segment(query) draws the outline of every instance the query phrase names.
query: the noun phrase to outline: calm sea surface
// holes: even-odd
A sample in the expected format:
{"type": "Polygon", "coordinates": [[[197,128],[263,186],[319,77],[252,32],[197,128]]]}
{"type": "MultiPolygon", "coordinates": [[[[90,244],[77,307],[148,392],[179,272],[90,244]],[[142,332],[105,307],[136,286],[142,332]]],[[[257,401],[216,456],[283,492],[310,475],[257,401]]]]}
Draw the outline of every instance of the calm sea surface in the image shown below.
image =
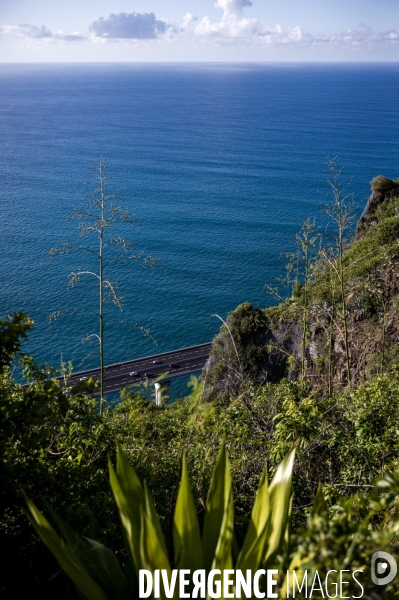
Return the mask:
{"type": "MultiPolygon", "coordinates": [[[[126,206],[141,219],[141,231],[131,233],[137,251],[144,249],[161,260],[167,273],[146,271],[134,266],[115,266],[112,278],[118,281],[126,302],[122,318],[150,328],[158,346],[123,324],[111,323],[107,329],[106,362],[113,362],[208,341],[217,333],[220,324],[213,314],[224,316],[244,300],[263,306],[273,303],[262,288],[285,270],[280,256],[301,223],[307,216],[317,216],[327,188],[323,171],[326,155],[339,155],[352,184],[359,215],[369,193],[369,180],[377,174],[399,177],[399,65],[209,65],[0,65],[0,316],[22,309],[35,319],[35,329],[24,349],[41,361],[59,365],[61,353],[77,367],[87,352],[96,352],[95,344],[82,346],[81,337],[96,330],[96,321],[86,312],[63,317],[50,330],[47,315],[59,307],[97,307],[96,289],[86,282],[67,292],[67,273],[76,266],[85,266],[84,257],[76,255],[44,263],[45,250],[62,240],[75,240],[76,224],[66,225],[67,217],[86,195],[91,163],[103,155],[113,165],[114,181],[126,206]]],[[[92,353],[83,366],[96,366],[98,357],[92,353]]],[[[109,319],[118,318],[118,311],[109,308],[109,319]]]]}

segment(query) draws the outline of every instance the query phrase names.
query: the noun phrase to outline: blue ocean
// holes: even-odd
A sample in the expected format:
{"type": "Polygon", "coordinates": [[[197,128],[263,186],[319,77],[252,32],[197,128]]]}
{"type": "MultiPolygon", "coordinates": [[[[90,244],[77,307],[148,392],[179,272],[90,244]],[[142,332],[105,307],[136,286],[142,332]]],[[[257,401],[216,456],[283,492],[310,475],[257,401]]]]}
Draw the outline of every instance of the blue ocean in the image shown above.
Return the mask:
{"type": "Polygon", "coordinates": [[[125,206],[141,220],[141,230],[119,232],[134,241],[136,251],[144,250],[161,260],[163,269],[145,270],[134,264],[115,266],[112,276],[125,298],[123,314],[109,304],[107,309],[109,320],[123,318],[150,329],[157,345],[138,331],[114,320],[106,329],[105,361],[110,363],[209,341],[217,332],[221,323],[213,314],[224,317],[244,300],[263,307],[274,303],[263,287],[284,272],[283,252],[289,249],[289,240],[308,216],[324,222],[320,206],[327,201],[326,156],[338,156],[348,176],[359,216],[369,194],[369,181],[379,173],[396,179],[399,175],[399,64],[141,64],[41,65],[1,64],[0,69],[0,233],[0,315],[25,310],[36,322],[24,349],[42,363],[58,366],[61,360],[72,360],[76,370],[98,365],[96,343],[82,344],[82,337],[98,330],[95,317],[84,311],[63,316],[50,328],[47,316],[60,306],[97,308],[98,298],[95,284],[85,280],[69,291],[67,274],[77,266],[85,267],[85,257],[75,254],[47,262],[45,250],[63,241],[76,241],[76,225],[66,220],[88,192],[92,164],[102,156],[112,165],[113,179],[125,206]]]}

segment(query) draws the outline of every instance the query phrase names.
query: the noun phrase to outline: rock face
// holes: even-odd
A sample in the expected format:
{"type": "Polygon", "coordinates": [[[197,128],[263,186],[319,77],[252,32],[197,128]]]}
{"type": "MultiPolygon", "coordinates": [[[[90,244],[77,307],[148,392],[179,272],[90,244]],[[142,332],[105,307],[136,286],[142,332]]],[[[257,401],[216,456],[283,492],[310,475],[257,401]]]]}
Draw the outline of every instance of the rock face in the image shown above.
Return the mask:
{"type": "Polygon", "coordinates": [[[379,205],[399,195],[399,183],[387,179],[382,176],[378,176],[372,181],[374,181],[381,177],[385,181],[372,192],[369,198],[358,222],[355,235],[355,239],[359,237],[372,220],[375,213],[379,205]]]}
{"type": "Polygon", "coordinates": [[[236,331],[234,325],[239,319],[238,315],[244,306],[247,310],[261,311],[247,302],[228,315],[227,324],[233,337],[236,341],[234,347],[229,333],[222,327],[220,332],[214,340],[210,356],[204,367],[203,374],[205,382],[206,397],[210,398],[227,399],[239,393],[244,383],[249,381],[261,384],[268,382],[276,383],[287,376],[291,379],[297,379],[299,372],[296,361],[290,361],[290,357],[301,355],[302,328],[298,322],[283,321],[274,326],[266,322],[253,333],[252,340],[247,336],[246,340],[241,340],[239,335],[235,337],[236,331]]]}

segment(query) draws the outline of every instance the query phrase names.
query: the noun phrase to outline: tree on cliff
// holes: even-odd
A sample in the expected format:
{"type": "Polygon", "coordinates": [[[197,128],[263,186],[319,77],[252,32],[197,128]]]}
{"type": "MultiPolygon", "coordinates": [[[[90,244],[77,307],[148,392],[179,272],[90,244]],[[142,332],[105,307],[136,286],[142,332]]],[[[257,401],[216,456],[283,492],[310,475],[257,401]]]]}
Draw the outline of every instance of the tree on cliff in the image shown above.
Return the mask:
{"type": "MultiPolygon", "coordinates": [[[[111,231],[113,227],[127,226],[134,229],[140,226],[136,216],[125,209],[121,198],[117,195],[115,187],[109,181],[113,174],[110,170],[102,156],[99,162],[94,164],[93,170],[96,176],[87,183],[93,188],[91,193],[83,199],[83,206],[73,212],[69,219],[78,223],[78,234],[76,244],[62,240],[61,245],[47,250],[49,259],[75,251],[93,257],[96,267],[87,269],[78,267],[68,275],[68,288],[72,287],[86,277],[97,279],[98,289],[98,312],[89,306],[76,308],[61,308],[50,315],[50,320],[55,319],[63,314],[84,311],[92,313],[98,318],[98,333],[88,333],[82,341],[88,341],[94,338],[98,340],[100,363],[100,415],[104,404],[104,331],[109,322],[104,321],[104,304],[109,300],[122,311],[123,305],[123,297],[119,295],[118,283],[110,278],[109,267],[118,263],[134,262],[144,268],[148,267],[152,269],[159,264],[159,260],[148,255],[144,251],[136,252],[132,241],[115,235],[111,231]]],[[[135,323],[123,320],[122,322],[141,330],[143,334],[149,335],[149,330],[135,323]]]]}

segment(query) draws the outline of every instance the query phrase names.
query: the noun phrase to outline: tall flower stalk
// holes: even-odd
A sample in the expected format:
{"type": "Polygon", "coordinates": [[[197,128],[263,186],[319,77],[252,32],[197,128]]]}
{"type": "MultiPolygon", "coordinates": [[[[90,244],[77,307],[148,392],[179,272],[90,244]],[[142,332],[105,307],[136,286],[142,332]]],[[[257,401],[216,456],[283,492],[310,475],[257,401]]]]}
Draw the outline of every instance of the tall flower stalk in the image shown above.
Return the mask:
{"type": "MultiPolygon", "coordinates": [[[[49,315],[50,322],[63,314],[84,311],[94,314],[98,318],[99,332],[85,335],[82,342],[96,338],[99,344],[100,374],[100,415],[103,411],[104,401],[104,352],[105,331],[108,324],[114,320],[105,323],[104,306],[108,299],[122,311],[124,297],[119,295],[118,282],[112,280],[108,273],[108,267],[117,263],[127,263],[133,261],[140,266],[154,268],[159,264],[159,260],[148,255],[144,251],[136,252],[132,241],[111,233],[111,229],[123,226],[138,229],[140,225],[135,215],[124,208],[123,202],[116,192],[116,188],[109,181],[113,174],[102,156],[99,162],[94,164],[93,170],[96,176],[87,183],[93,187],[93,191],[83,199],[83,206],[73,212],[68,221],[78,222],[78,234],[76,243],[71,243],[62,239],[61,245],[47,250],[47,256],[51,259],[74,251],[93,257],[98,269],[85,269],[77,266],[68,276],[68,288],[72,288],[84,278],[95,278],[98,283],[98,297],[99,307],[98,312],[90,306],[85,307],[61,308],[49,315]]],[[[115,319],[138,329],[144,334],[151,337],[148,329],[126,320],[115,319]]]]}

